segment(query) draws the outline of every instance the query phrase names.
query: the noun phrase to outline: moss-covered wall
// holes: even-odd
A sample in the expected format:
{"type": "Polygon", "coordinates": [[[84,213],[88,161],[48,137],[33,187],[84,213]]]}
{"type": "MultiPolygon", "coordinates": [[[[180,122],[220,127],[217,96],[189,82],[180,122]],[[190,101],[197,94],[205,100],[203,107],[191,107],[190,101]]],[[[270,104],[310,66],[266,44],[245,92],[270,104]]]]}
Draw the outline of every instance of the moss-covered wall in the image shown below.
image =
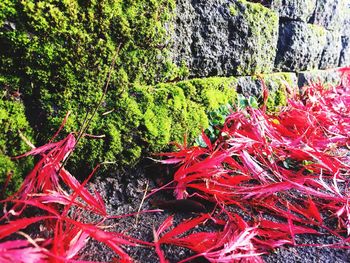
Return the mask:
{"type": "MultiPolygon", "coordinates": [[[[107,132],[107,140],[84,140],[81,151],[91,167],[96,156],[98,161],[106,159],[103,149],[107,147],[107,155],[120,151],[118,135],[131,134],[130,129],[138,126],[137,120],[139,112],[132,108],[136,102],[131,94],[134,85],[149,85],[181,78],[181,70],[170,61],[168,47],[170,25],[169,21],[173,18],[174,0],[151,1],[147,0],[110,0],[106,1],[52,0],[39,1],[27,0],[7,0],[1,2],[0,17],[0,70],[1,88],[6,87],[9,93],[18,92],[24,103],[28,119],[35,132],[34,140],[39,145],[46,142],[58,127],[68,109],[73,113],[65,127],[65,131],[78,131],[84,117],[94,107],[100,98],[113,57],[116,56],[115,68],[113,72],[108,94],[99,113],[93,120],[87,132],[91,134],[99,134],[107,132]],[[102,113],[112,108],[119,109],[102,119],[102,113]],[[113,125],[124,119],[126,128],[113,125]],[[92,155],[88,154],[91,149],[92,155]]],[[[121,139],[124,148],[131,152],[127,159],[134,159],[137,149],[128,146],[134,138],[130,135],[127,141],[121,139]]]]}
{"type": "Polygon", "coordinates": [[[208,126],[207,112],[217,108],[222,104],[234,101],[236,97],[235,78],[210,78],[206,79],[196,79],[174,83],[165,83],[152,86],[146,86],[138,84],[129,87],[128,91],[123,92],[117,99],[108,97],[103,110],[97,119],[97,124],[92,130],[93,134],[105,135],[106,139],[100,140],[85,139],[76,153],[77,158],[72,158],[78,162],[84,161],[88,167],[93,163],[105,161],[116,162],[117,166],[121,167],[134,164],[137,160],[147,152],[157,152],[167,147],[170,141],[182,142],[186,134],[190,140],[198,135],[200,131],[208,126]],[[103,111],[111,113],[104,115],[103,111]]]}
{"type": "MultiPolygon", "coordinates": [[[[214,77],[185,80],[190,69],[185,66],[176,66],[173,62],[172,37],[176,19],[176,0],[92,0],[88,1],[74,0],[2,0],[0,4],[0,86],[2,91],[0,103],[0,185],[9,174],[13,173],[13,188],[31,165],[31,160],[14,161],[11,157],[30,149],[19,135],[19,130],[35,145],[42,145],[55,133],[67,111],[72,112],[64,129],[65,133],[79,131],[85,117],[90,117],[102,95],[110,66],[115,56],[115,65],[112,72],[107,94],[86,132],[96,138],[84,137],[69,162],[70,168],[83,176],[96,164],[105,161],[116,162],[110,168],[120,169],[135,164],[141,157],[164,149],[170,141],[182,141],[185,135],[190,140],[196,137],[208,124],[207,113],[235,100],[240,80],[233,77],[214,77]]],[[[237,53],[237,57],[227,57],[225,61],[231,61],[241,74],[252,72],[270,72],[274,58],[273,50],[269,49],[269,39],[277,43],[277,29],[278,17],[270,10],[258,4],[237,0],[226,6],[228,11],[231,5],[231,13],[227,14],[232,23],[237,23],[236,15],[245,21],[245,34],[238,39],[243,47],[254,47],[254,52],[237,53]],[[235,63],[236,58],[240,59],[242,65],[235,63]],[[263,23],[267,18],[271,23],[263,23]]],[[[266,83],[271,89],[269,108],[285,103],[285,81],[275,81],[275,77],[265,76],[266,83]]],[[[277,78],[287,80],[287,75],[280,74],[277,78]]],[[[218,71],[213,70],[211,75],[220,75],[218,71]]],[[[246,94],[259,96],[259,86],[255,94],[246,94]]],[[[231,38],[235,35],[230,30],[231,38]]]]}
{"type": "MultiPolygon", "coordinates": [[[[246,54],[248,57],[241,58],[241,62],[237,69],[237,73],[240,75],[245,75],[261,73],[271,73],[274,68],[274,61],[276,56],[279,19],[278,15],[274,12],[258,3],[252,3],[245,0],[239,0],[230,6],[231,15],[235,17],[241,15],[248,28],[248,34],[246,37],[245,41],[250,44],[245,50],[241,49],[241,54],[246,54]]],[[[238,28],[244,26],[240,20],[239,22],[238,28]]]]}

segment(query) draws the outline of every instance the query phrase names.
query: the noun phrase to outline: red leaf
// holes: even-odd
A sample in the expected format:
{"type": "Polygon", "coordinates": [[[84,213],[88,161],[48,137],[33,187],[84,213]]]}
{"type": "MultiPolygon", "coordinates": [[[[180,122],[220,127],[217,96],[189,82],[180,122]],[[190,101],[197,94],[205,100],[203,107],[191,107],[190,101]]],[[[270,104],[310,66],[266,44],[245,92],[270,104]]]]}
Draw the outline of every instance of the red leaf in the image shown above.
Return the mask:
{"type": "Polygon", "coordinates": [[[26,218],[15,220],[3,225],[0,225],[0,239],[1,239],[10,235],[22,229],[23,229],[32,224],[40,221],[49,219],[53,219],[56,217],[50,216],[39,216],[41,217],[26,218]]]}

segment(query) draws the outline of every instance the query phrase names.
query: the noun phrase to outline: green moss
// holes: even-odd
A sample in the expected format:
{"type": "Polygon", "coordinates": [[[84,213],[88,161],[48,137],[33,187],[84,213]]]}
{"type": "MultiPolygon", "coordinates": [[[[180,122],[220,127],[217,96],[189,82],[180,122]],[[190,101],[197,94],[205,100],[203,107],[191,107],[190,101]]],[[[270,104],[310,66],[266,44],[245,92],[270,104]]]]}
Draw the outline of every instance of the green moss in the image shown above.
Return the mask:
{"type": "MultiPolygon", "coordinates": [[[[175,0],[135,0],[107,1],[53,0],[45,1],[23,0],[4,1],[0,6],[0,76],[6,76],[6,85],[21,92],[26,106],[29,120],[35,131],[37,131],[38,145],[45,143],[54,133],[69,109],[72,113],[65,127],[66,132],[77,131],[87,112],[94,108],[102,93],[102,89],[113,57],[117,53],[115,71],[112,76],[108,94],[98,114],[93,120],[87,132],[94,135],[105,135],[106,140],[84,139],[71,160],[71,165],[77,169],[93,166],[97,162],[114,159],[124,154],[131,160],[142,154],[138,146],[142,137],[137,130],[143,120],[143,109],[138,105],[139,101],[132,94],[135,82],[143,86],[183,78],[188,72],[185,66],[177,67],[171,62],[168,48],[171,44],[170,40],[172,29],[170,25],[174,14],[175,0]],[[114,110],[114,114],[101,115],[110,110],[114,110]]],[[[154,129],[152,134],[156,137],[169,132],[154,129]]],[[[157,115],[161,108],[153,110],[157,115]]],[[[151,130],[149,122],[146,126],[151,130]]]]}
{"type": "MultiPolygon", "coordinates": [[[[22,176],[24,175],[32,168],[33,162],[32,158],[24,158],[16,161],[10,158],[22,154],[30,149],[20,137],[19,134],[21,132],[29,140],[34,143],[32,135],[32,131],[25,117],[23,104],[18,99],[13,97],[5,86],[4,92],[1,97],[0,104],[0,186],[4,186],[7,176],[11,175],[11,180],[6,191],[7,195],[11,193],[18,188],[22,180],[22,176]]],[[[0,192],[3,190],[0,188],[0,192]]]]}
{"type": "Polygon", "coordinates": [[[239,14],[239,12],[234,5],[231,5],[229,8],[231,16],[235,16],[239,14]]]}
{"type": "MultiPolygon", "coordinates": [[[[100,139],[82,138],[69,163],[71,171],[82,175],[90,170],[96,164],[105,161],[116,161],[116,169],[132,165],[141,157],[147,153],[163,150],[170,141],[182,141],[186,134],[189,140],[194,139],[208,124],[207,113],[236,99],[236,80],[232,78],[212,78],[173,82],[188,75],[188,69],[184,64],[178,68],[171,62],[168,48],[172,29],[168,27],[174,15],[175,0],[115,0],[107,1],[51,0],[45,1],[23,0],[12,0],[0,5],[0,75],[4,84],[12,92],[18,90],[22,93],[28,119],[36,132],[37,145],[44,144],[54,134],[68,110],[73,112],[64,128],[64,132],[78,131],[86,114],[90,112],[102,95],[102,91],[113,57],[117,53],[115,70],[112,75],[107,95],[86,133],[102,137],[100,139]]],[[[25,118],[23,105],[15,101],[2,100],[3,108],[17,107],[7,116],[8,110],[0,111],[4,119],[11,132],[3,131],[4,137],[2,144],[7,146],[2,152],[1,163],[6,163],[6,173],[19,166],[7,157],[28,150],[18,138],[17,129],[21,129],[27,137],[33,138],[28,123],[25,118]]],[[[17,171],[25,171],[21,168],[17,171]]]]}
{"type": "MultiPolygon", "coordinates": [[[[101,118],[97,134],[103,134],[107,136],[102,145],[92,145],[89,147],[90,151],[91,162],[114,161],[120,166],[132,165],[141,157],[147,153],[152,152],[157,152],[165,149],[171,141],[183,142],[186,136],[190,142],[205,128],[209,125],[207,113],[223,104],[236,100],[236,80],[233,78],[209,78],[207,79],[197,79],[185,81],[177,83],[159,84],[154,86],[147,86],[135,84],[129,88],[128,92],[123,94],[118,100],[109,100],[105,103],[114,111],[101,118]]],[[[83,156],[88,153],[77,153],[77,156],[83,156]]],[[[84,160],[89,159],[85,157],[84,160]]]]}
{"type": "Polygon", "coordinates": [[[279,110],[280,106],[284,106],[287,105],[287,99],[285,91],[286,90],[280,89],[270,94],[267,103],[267,110],[271,112],[275,112],[279,110]]]}
{"type": "Polygon", "coordinates": [[[206,79],[195,79],[172,84],[160,84],[153,87],[139,87],[135,88],[134,96],[138,98],[138,103],[139,107],[144,108],[144,113],[138,130],[141,131],[140,136],[140,140],[146,144],[148,151],[158,151],[164,148],[171,141],[175,141],[182,142],[185,136],[190,140],[194,139],[202,130],[208,126],[207,112],[217,108],[223,104],[236,100],[236,80],[233,78],[208,78],[206,79]]]}
{"type": "Polygon", "coordinates": [[[272,72],[274,65],[274,61],[276,54],[278,30],[279,26],[279,17],[275,12],[259,3],[253,3],[243,0],[238,0],[235,4],[230,7],[230,11],[234,9],[236,15],[240,12],[243,17],[242,23],[246,23],[248,28],[248,36],[244,41],[251,44],[249,48],[253,53],[249,54],[249,58],[245,57],[240,58],[245,62],[237,67],[237,73],[240,75],[249,75],[253,73],[267,73],[272,72]]]}

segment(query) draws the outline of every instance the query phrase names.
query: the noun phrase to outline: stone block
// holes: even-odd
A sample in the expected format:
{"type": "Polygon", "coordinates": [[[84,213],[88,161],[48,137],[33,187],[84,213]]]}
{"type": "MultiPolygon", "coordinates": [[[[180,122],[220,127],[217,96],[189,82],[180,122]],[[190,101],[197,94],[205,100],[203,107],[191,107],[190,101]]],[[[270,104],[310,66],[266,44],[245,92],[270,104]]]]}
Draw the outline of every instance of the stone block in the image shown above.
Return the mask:
{"type": "Polygon", "coordinates": [[[261,98],[263,89],[263,85],[261,79],[263,80],[269,90],[270,94],[274,95],[279,92],[283,93],[283,96],[286,97],[293,94],[293,93],[297,92],[298,83],[298,79],[296,73],[287,73],[283,72],[283,73],[262,74],[258,76],[246,76],[237,78],[237,92],[244,95],[246,97],[253,96],[257,98],[261,98]]]}
{"type": "Polygon", "coordinates": [[[237,80],[237,91],[238,93],[243,95],[246,97],[253,96],[257,98],[261,97],[262,93],[262,88],[261,81],[257,78],[252,77],[248,76],[244,76],[242,77],[238,77],[237,80]]]}
{"type": "Polygon", "coordinates": [[[193,24],[195,23],[196,13],[193,7],[190,2],[191,1],[185,0],[177,0],[176,11],[175,9],[176,15],[176,21],[174,21],[174,25],[173,44],[174,42],[173,49],[175,52],[172,53],[173,57],[173,61],[178,65],[180,65],[184,62],[187,66],[191,66],[189,62],[192,60],[192,53],[191,49],[192,39],[192,34],[193,24]]]}
{"type": "Polygon", "coordinates": [[[195,1],[179,1],[178,6],[178,19],[186,22],[178,22],[175,28],[176,33],[174,51],[174,59],[178,64],[185,63],[190,70],[190,77],[226,76],[231,75],[246,75],[255,73],[270,72],[273,70],[278,38],[278,17],[276,13],[258,3],[253,3],[242,0],[233,0],[229,1],[221,0],[199,0],[195,1]],[[185,10],[191,10],[189,13],[185,10]]]}
{"type": "Polygon", "coordinates": [[[280,22],[280,31],[278,43],[278,50],[276,58],[276,63],[275,65],[278,70],[285,71],[295,71],[317,69],[321,61],[322,53],[327,42],[327,31],[322,27],[301,22],[295,21],[280,22]]]}
{"type": "Polygon", "coordinates": [[[329,70],[316,70],[298,73],[298,86],[301,88],[310,84],[314,83],[318,83],[335,85],[339,84],[339,83],[341,79],[341,74],[339,70],[337,69],[331,69],[329,70]]]}
{"type": "Polygon", "coordinates": [[[344,21],[345,14],[347,5],[345,0],[317,0],[316,7],[314,14],[310,20],[310,23],[316,24],[324,27],[330,30],[338,30],[342,28],[344,21]]]}
{"type": "Polygon", "coordinates": [[[345,3],[344,15],[344,19],[343,24],[341,30],[341,35],[344,36],[349,36],[350,38],[350,0],[346,5],[345,3]]]}
{"type": "Polygon", "coordinates": [[[272,0],[270,6],[271,4],[271,9],[275,10],[279,15],[282,18],[286,18],[291,20],[295,20],[307,22],[312,16],[316,7],[316,0],[272,0]]]}
{"type": "Polygon", "coordinates": [[[319,66],[318,68],[321,69],[326,69],[331,68],[338,67],[342,46],[341,36],[339,32],[337,31],[327,31],[327,42],[323,50],[319,66]]]}

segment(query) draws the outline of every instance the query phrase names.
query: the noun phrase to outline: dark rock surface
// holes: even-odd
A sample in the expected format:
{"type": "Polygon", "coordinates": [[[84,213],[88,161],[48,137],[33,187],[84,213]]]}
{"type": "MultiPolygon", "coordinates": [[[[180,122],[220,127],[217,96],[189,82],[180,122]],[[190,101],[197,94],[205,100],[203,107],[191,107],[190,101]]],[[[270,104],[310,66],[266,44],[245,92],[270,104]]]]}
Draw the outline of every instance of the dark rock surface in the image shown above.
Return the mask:
{"type": "Polygon", "coordinates": [[[342,44],[342,48],[340,56],[339,65],[340,66],[350,66],[350,36],[342,36],[341,38],[342,44]]]}
{"type": "Polygon", "coordinates": [[[340,35],[339,31],[327,31],[327,35],[326,38],[327,42],[323,49],[321,59],[318,68],[321,69],[325,69],[338,67],[340,57],[341,53],[342,47],[341,35],[340,35]]]}
{"type": "Polygon", "coordinates": [[[280,25],[280,33],[278,43],[278,50],[275,67],[282,71],[293,71],[314,69],[319,67],[323,50],[327,42],[327,33],[325,29],[321,27],[301,22],[291,21],[293,22],[282,22],[280,25]]]}
{"type": "Polygon", "coordinates": [[[184,62],[188,67],[192,59],[192,53],[191,49],[192,39],[192,30],[193,30],[192,26],[196,17],[195,11],[190,1],[186,0],[177,0],[176,15],[175,31],[173,37],[174,41],[174,45],[173,47],[174,51],[172,55],[173,55],[173,60],[179,65],[184,62]]]}
{"type": "Polygon", "coordinates": [[[260,97],[262,88],[261,82],[259,79],[247,76],[245,77],[239,77],[237,83],[237,92],[240,94],[248,94],[255,97],[260,97]]]}
{"type": "Polygon", "coordinates": [[[350,36],[350,2],[348,1],[349,2],[345,4],[343,13],[344,17],[343,24],[341,28],[341,35],[344,36],[350,36]]]}
{"type": "Polygon", "coordinates": [[[242,76],[260,73],[271,73],[275,71],[291,71],[295,72],[312,69],[326,69],[350,64],[349,46],[350,30],[350,2],[345,0],[253,0],[249,1],[241,0],[177,0],[175,31],[173,38],[174,46],[172,51],[174,63],[187,66],[190,72],[190,77],[229,76],[242,76]]]}
{"type": "MultiPolygon", "coordinates": [[[[283,86],[287,86],[292,89],[298,85],[298,81],[297,74],[293,73],[275,73],[271,74],[264,74],[260,76],[269,90],[270,94],[275,92],[283,86]]],[[[237,77],[237,92],[243,95],[248,96],[253,96],[257,98],[260,98],[263,92],[263,84],[258,76],[253,77],[249,76],[243,77],[237,77]]]]}
{"type": "Polygon", "coordinates": [[[289,19],[307,22],[312,16],[316,7],[316,0],[272,0],[271,3],[271,8],[276,11],[277,11],[280,17],[289,19]]]}

